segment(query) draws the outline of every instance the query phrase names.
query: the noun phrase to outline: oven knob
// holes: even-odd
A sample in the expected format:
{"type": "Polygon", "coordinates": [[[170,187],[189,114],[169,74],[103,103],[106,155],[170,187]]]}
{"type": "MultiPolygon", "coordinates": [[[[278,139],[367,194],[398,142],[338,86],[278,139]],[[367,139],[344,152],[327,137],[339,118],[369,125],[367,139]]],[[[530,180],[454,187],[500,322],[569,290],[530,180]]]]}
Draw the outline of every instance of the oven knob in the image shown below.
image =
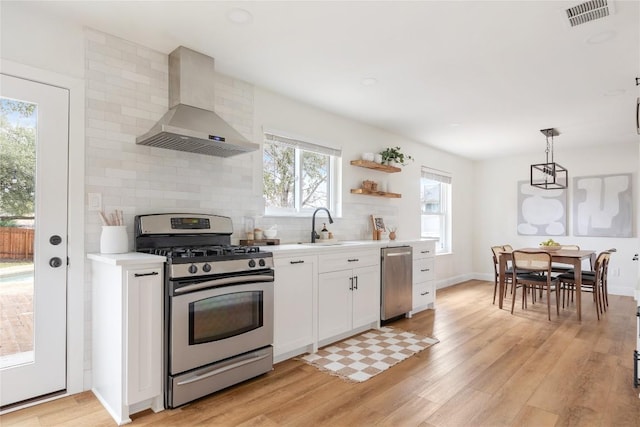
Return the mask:
{"type": "Polygon", "coordinates": [[[251,267],[252,268],[256,266],[255,260],[250,260],[248,264],[250,268],[251,267]]]}
{"type": "Polygon", "coordinates": [[[259,266],[263,267],[267,264],[266,263],[264,259],[260,259],[259,262],[259,266]]]}
{"type": "Polygon", "coordinates": [[[207,263],[205,263],[202,267],[203,271],[206,272],[210,272],[211,270],[211,265],[207,263]]]}
{"type": "Polygon", "coordinates": [[[190,265],[188,269],[189,273],[195,274],[198,270],[197,266],[193,264],[191,265],[190,265]]]}

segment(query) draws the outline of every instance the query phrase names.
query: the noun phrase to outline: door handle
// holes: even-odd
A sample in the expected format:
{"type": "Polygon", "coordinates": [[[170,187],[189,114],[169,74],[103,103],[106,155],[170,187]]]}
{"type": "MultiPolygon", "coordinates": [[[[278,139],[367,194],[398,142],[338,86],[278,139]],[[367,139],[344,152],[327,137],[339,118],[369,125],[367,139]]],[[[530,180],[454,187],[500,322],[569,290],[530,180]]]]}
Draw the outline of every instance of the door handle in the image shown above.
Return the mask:
{"type": "Polygon", "coordinates": [[[61,266],[62,265],[62,261],[61,258],[57,257],[54,257],[49,260],[49,265],[54,268],[57,268],[61,266]]]}
{"type": "Polygon", "coordinates": [[[50,244],[56,246],[54,245],[58,245],[62,242],[62,238],[58,235],[52,235],[49,240],[50,244]]]}
{"type": "Polygon", "coordinates": [[[354,276],[355,281],[354,284],[355,282],[354,289],[357,290],[358,288],[358,276],[354,276]]]}
{"type": "Polygon", "coordinates": [[[349,279],[350,283],[349,290],[353,291],[352,290],[354,289],[353,284],[353,277],[350,277],[349,279]]]}

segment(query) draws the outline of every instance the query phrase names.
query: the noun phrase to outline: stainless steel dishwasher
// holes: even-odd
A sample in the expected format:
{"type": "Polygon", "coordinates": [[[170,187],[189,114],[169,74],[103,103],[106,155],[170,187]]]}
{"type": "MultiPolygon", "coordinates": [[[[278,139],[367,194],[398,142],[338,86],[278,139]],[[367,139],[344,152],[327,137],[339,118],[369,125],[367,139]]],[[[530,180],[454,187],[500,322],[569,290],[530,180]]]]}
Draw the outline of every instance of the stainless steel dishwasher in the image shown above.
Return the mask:
{"type": "Polygon", "coordinates": [[[412,308],[412,276],[413,272],[412,259],[412,247],[408,246],[381,248],[381,320],[387,320],[410,312],[412,308]]]}

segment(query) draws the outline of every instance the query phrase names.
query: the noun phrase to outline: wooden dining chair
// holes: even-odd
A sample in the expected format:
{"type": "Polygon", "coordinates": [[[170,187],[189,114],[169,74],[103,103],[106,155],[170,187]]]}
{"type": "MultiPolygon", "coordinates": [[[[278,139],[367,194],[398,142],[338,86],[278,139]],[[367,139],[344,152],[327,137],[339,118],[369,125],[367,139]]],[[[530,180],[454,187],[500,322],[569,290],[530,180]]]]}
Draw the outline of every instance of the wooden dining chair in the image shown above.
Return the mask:
{"type": "MultiPolygon", "coordinates": [[[[604,295],[606,284],[606,272],[611,253],[607,251],[603,251],[597,256],[595,264],[595,271],[582,271],[582,281],[581,292],[589,292],[593,294],[593,299],[598,320],[600,320],[600,314],[606,312],[606,307],[603,293],[604,295]]],[[[561,284],[563,295],[563,309],[565,305],[565,293],[568,293],[567,302],[573,301],[573,293],[575,289],[575,272],[559,274],[558,278],[561,284]]]]}
{"type": "MultiPolygon", "coordinates": [[[[603,301],[603,307],[605,312],[608,307],[608,267],[611,256],[609,256],[605,261],[603,268],[602,276],[601,291],[601,297],[603,301]]],[[[596,264],[597,256],[595,253],[591,255],[590,262],[590,270],[582,270],[582,276],[585,277],[585,276],[593,278],[596,274],[596,264]]],[[[602,252],[608,252],[611,254],[617,252],[617,248],[611,248],[602,252]]],[[[570,292],[571,302],[573,301],[573,294],[570,292]]],[[[575,269],[571,269],[568,273],[573,273],[575,269]]],[[[564,293],[563,295],[563,309],[564,307],[564,293]]]]}
{"type": "Polygon", "coordinates": [[[546,292],[548,313],[548,320],[550,320],[551,306],[550,296],[552,292],[556,292],[556,311],[559,316],[559,301],[558,294],[559,282],[558,278],[551,275],[552,271],[551,266],[551,255],[547,252],[541,251],[531,252],[519,251],[517,250],[512,252],[513,265],[512,282],[514,288],[512,302],[511,314],[513,314],[518,287],[522,289],[522,308],[527,309],[527,294],[530,289],[533,298],[537,289],[546,292]]]}
{"type": "MultiPolygon", "coordinates": [[[[501,252],[505,250],[503,245],[496,246],[492,246],[491,249],[493,257],[494,273],[494,286],[493,303],[494,305],[498,288],[498,284],[500,279],[499,274],[499,259],[501,255],[501,252]]],[[[505,284],[504,293],[503,297],[506,296],[507,290],[508,285],[511,284],[511,270],[508,266],[505,270],[505,284]]]]}

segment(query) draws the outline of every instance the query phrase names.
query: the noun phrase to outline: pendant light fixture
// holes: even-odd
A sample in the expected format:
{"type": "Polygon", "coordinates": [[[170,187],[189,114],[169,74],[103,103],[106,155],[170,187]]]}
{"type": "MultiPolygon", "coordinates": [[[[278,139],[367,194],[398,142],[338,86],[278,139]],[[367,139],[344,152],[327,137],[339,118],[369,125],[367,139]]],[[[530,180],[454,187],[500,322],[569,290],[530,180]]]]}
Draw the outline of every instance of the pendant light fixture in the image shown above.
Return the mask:
{"type": "Polygon", "coordinates": [[[532,164],[530,168],[530,185],[536,187],[543,189],[563,189],[567,188],[568,182],[568,173],[566,169],[559,164],[554,162],[554,137],[560,134],[555,128],[541,129],[546,138],[546,163],[538,164],[532,164]]]}

